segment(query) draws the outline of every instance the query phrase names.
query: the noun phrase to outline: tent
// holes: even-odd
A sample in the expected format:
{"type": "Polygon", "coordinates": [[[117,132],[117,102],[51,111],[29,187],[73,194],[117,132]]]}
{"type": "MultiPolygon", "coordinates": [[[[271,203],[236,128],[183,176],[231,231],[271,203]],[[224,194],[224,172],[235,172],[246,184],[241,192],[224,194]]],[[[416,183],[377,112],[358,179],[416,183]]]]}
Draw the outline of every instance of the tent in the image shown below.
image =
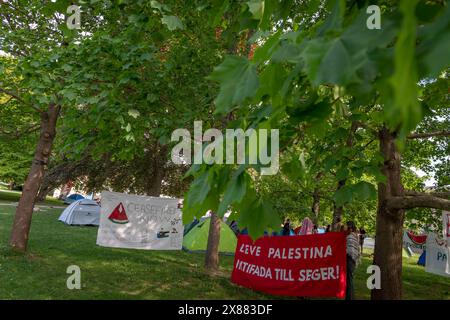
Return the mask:
{"type": "Polygon", "coordinates": [[[74,202],[75,201],[84,199],[84,197],[82,195],[78,194],[72,194],[70,195],[64,199],[64,203],[66,204],[70,204],[74,202]]]}
{"type": "MultiPolygon", "coordinates": [[[[201,252],[205,252],[207,248],[208,237],[209,233],[210,222],[210,218],[207,218],[196,225],[184,236],[183,243],[183,249],[188,251],[201,252]]],[[[227,254],[234,254],[237,244],[237,239],[234,233],[228,225],[222,221],[221,222],[219,249],[219,252],[227,254]]]]}
{"type": "Polygon", "coordinates": [[[192,222],[186,225],[184,225],[184,229],[183,236],[186,236],[187,232],[188,234],[190,230],[191,231],[193,227],[199,223],[199,220],[195,218],[192,222]]]}
{"type": "Polygon", "coordinates": [[[423,250],[423,251],[419,258],[417,262],[418,265],[425,266],[426,264],[426,250],[423,250]]]}
{"type": "Polygon", "coordinates": [[[81,199],[83,200],[78,200],[69,205],[62,213],[58,220],[63,222],[69,225],[94,225],[98,226],[100,222],[100,206],[96,201],[85,199],[81,199]]]}

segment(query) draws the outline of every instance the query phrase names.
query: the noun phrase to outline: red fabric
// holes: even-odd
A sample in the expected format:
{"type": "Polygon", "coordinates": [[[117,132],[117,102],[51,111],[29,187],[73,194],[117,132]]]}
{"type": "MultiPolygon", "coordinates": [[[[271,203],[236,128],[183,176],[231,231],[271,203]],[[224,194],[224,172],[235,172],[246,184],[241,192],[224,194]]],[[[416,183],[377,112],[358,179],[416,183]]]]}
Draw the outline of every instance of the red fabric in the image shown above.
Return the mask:
{"type": "Polygon", "coordinates": [[[425,244],[426,242],[427,235],[414,235],[413,233],[409,232],[407,232],[408,237],[415,243],[418,244],[425,244]]]}
{"type": "Polygon", "coordinates": [[[239,235],[235,256],[234,267],[231,278],[232,282],[245,287],[275,295],[334,297],[341,298],[345,297],[346,281],[346,239],[344,233],[337,232],[323,234],[298,236],[277,236],[260,238],[254,243],[248,235],[239,235]],[[284,270],[278,272],[274,269],[284,270]]]}

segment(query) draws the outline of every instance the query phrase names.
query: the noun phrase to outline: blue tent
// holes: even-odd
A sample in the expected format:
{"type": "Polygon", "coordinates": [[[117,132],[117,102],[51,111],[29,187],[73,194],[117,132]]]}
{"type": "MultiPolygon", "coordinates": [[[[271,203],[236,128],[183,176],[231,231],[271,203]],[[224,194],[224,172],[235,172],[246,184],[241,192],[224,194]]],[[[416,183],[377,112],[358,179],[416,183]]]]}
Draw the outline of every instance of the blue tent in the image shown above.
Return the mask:
{"type": "Polygon", "coordinates": [[[85,197],[79,194],[73,194],[69,195],[69,196],[65,198],[64,203],[66,204],[70,204],[78,200],[86,199],[84,198],[85,197]]]}
{"type": "Polygon", "coordinates": [[[425,266],[426,260],[426,252],[424,249],[423,251],[419,258],[417,262],[418,265],[425,266]]]}

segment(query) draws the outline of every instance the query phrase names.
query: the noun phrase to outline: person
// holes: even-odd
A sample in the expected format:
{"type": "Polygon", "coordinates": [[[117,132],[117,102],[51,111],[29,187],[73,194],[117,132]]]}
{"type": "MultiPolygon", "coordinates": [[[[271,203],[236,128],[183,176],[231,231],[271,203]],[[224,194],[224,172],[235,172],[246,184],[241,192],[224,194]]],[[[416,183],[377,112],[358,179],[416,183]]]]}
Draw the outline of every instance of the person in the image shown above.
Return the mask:
{"type": "Polygon", "coordinates": [[[290,219],[286,219],[285,223],[284,223],[282,232],[283,236],[289,236],[290,234],[290,219]]]}
{"type": "Polygon", "coordinates": [[[345,226],[346,239],[347,269],[347,275],[346,296],[346,300],[354,300],[354,284],[353,282],[354,272],[360,261],[360,257],[359,238],[357,234],[357,229],[353,221],[348,221],[345,226]]]}
{"type": "Polygon", "coordinates": [[[238,235],[239,233],[239,228],[236,221],[234,219],[230,224],[230,225],[231,230],[236,234],[234,235],[238,235]]]}
{"type": "Polygon", "coordinates": [[[318,234],[318,226],[314,224],[312,232],[312,234],[318,234]]]}
{"type": "Polygon", "coordinates": [[[331,231],[331,226],[332,225],[328,224],[325,230],[325,233],[327,233],[331,231]]]}
{"type": "Polygon", "coordinates": [[[303,219],[302,225],[298,234],[301,235],[308,235],[312,234],[313,229],[314,225],[312,221],[312,220],[307,217],[303,219]]]}
{"type": "Polygon", "coordinates": [[[364,228],[362,226],[359,231],[359,237],[361,252],[361,256],[363,253],[363,249],[364,241],[366,237],[366,232],[364,228]]]}

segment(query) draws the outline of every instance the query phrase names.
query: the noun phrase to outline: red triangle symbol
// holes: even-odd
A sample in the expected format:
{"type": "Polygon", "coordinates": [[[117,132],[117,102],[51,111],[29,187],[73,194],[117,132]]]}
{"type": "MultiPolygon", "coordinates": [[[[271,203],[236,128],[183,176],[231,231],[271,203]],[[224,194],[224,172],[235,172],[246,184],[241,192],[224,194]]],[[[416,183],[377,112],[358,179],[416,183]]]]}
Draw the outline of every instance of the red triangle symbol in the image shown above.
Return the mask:
{"type": "Polygon", "coordinates": [[[125,211],[124,207],[122,203],[119,203],[119,204],[112,212],[109,216],[108,219],[112,221],[113,223],[124,224],[128,223],[129,221],[125,211]]]}

